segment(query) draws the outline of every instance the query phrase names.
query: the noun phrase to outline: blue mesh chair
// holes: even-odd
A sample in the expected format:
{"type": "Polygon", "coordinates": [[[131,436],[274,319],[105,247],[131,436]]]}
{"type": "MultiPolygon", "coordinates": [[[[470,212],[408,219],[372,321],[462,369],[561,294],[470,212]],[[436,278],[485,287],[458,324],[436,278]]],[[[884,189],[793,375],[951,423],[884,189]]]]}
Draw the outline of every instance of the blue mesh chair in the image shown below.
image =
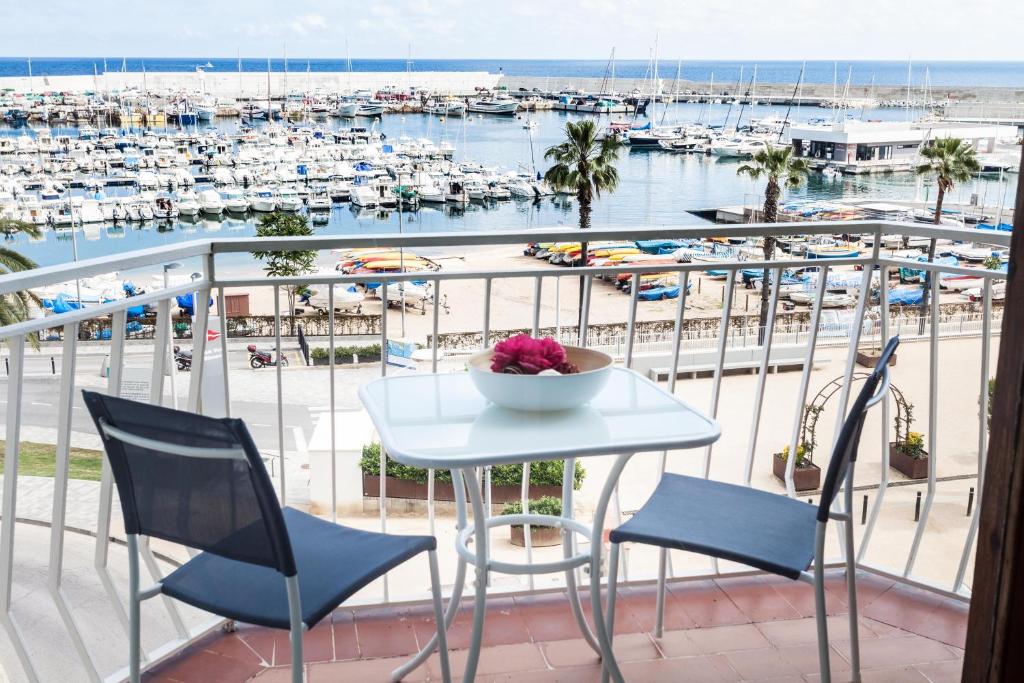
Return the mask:
{"type": "MultiPolygon", "coordinates": [[[[899,343],[898,337],[891,338],[847,415],[828,467],[818,507],[794,499],[747,487],[669,473],[665,473],[653,494],[634,516],[610,533],[608,633],[613,634],[616,585],[620,544],[628,542],[694,552],[744,564],[795,580],[802,580],[814,586],[819,656],[822,681],[830,681],[824,578],[824,550],[826,526],[830,518],[844,523],[853,681],[860,681],[853,533],[851,516],[854,469],[860,437],[867,410],[882,400],[889,388],[888,362],[899,343]],[[845,480],[843,512],[832,511],[834,499],[845,480]]],[[[658,582],[657,623],[662,623],[664,582],[658,582]]]]}
{"type": "MultiPolygon", "coordinates": [[[[216,419],[86,391],[82,394],[102,439],[120,497],[129,552],[130,681],[137,683],[140,676],[140,601],[163,594],[228,619],[290,631],[293,682],[302,681],[302,635],[353,594],[394,567],[423,552],[428,552],[436,623],[443,624],[435,538],[431,536],[405,536],[368,532],[333,524],[291,508],[281,508],[256,447],[243,421],[235,419],[216,419]],[[151,587],[140,590],[138,543],[139,535],[159,538],[202,551],[151,587]]],[[[450,681],[445,632],[437,629],[443,680],[450,681]]]]}

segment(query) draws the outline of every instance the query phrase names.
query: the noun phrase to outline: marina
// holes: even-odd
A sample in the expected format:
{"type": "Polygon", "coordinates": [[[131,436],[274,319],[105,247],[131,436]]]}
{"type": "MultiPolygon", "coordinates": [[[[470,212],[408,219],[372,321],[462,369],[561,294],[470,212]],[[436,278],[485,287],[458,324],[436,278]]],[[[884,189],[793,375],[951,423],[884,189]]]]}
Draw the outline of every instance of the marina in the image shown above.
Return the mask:
{"type": "MultiPolygon", "coordinates": [[[[708,37],[689,7],[601,7],[518,5],[374,4],[333,18],[401,59],[353,59],[333,20],[295,8],[233,6],[229,24],[219,3],[180,21],[181,8],[138,7],[185,47],[239,39],[236,58],[0,58],[0,293],[4,462],[0,540],[0,679],[257,683],[281,680],[571,681],[797,680],[954,680],[971,675],[968,611],[984,607],[987,524],[1002,483],[994,473],[1018,424],[1006,417],[1024,388],[995,369],[1013,366],[1020,279],[1024,62],[695,61],[658,58],[678,50],[682,14],[694,41],[740,51],[754,30],[786,36],[812,52],[842,41],[829,19],[811,28],[795,14],[759,17],[741,7],[708,37]],[[606,33],[595,19],[625,34],[657,21],[648,59],[416,59],[406,46],[457,54],[476,40],[522,54],[557,25],[567,54],[592,51],[606,33]],[[242,58],[247,44],[287,55],[296,46],[335,59],[242,58]]],[[[133,40],[89,17],[96,41],[133,40]]],[[[895,7],[863,42],[904,16],[895,7]]]]}

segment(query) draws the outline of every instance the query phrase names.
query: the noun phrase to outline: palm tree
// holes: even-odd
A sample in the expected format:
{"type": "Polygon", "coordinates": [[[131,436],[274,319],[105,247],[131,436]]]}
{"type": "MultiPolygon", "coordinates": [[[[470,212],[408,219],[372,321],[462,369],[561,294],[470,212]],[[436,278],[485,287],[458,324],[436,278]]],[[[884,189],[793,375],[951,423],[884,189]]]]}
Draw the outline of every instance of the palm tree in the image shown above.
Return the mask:
{"type": "Polygon", "coordinates": [[[601,191],[612,192],[616,189],[619,179],[618,172],[614,165],[622,144],[616,137],[609,136],[599,139],[594,121],[587,119],[577,123],[569,122],[565,126],[566,141],[545,150],[545,159],[555,161],[543,178],[557,190],[573,190],[579,203],[579,228],[586,229],[590,228],[591,204],[595,197],[600,198],[601,191]]]}
{"type": "MultiPolygon", "coordinates": [[[[792,156],[793,148],[787,147],[769,147],[758,152],[754,155],[750,164],[744,164],[737,169],[737,175],[746,175],[756,181],[766,176],[767,182],[765,190],[763,208],[763,220],[767,223],[776,223],[778,216],[778,206],[781,195],[780,181],[788,188],[797,188],[807,176],[809,166],[806,159],[792,156]]],[[[768,316],[770,287],[768,269],[763,270],[759,322],[759,340],[763,341],[768,316]]],[[[765,235],[763,239],[763,255],[766,262],[774,258],[776,242],[775,236],[765,235]]]]}
{"type": "MultiPolygon", "coordinates": [[[[980,171],[980,165],[977,159],[975,149],[969,144],[958,138],[938,138],[931,144],[922,148],[919,153],[925,161],[916,168],[917,175],[935,175],[938,188],[933,224],[940,225],[943,204],[946,193],[952,190],[956,182],[964,183],[970,180],[973,173],[980,171]]],[[[930,274],[926,272],[925,283],[922,299],[920,329],[923,334],[924,318],[929,308],[930,284],[930,274]]],[[[929,240],[928,257],[929,262],[934,260],[937,239],[933,238],[929,240]]]]}
{"type": "MultiPolygon", "coordinates": [[[[589,229],[591,224],[592,201],[595,197],[600,198],[601,192],[613,192],[618,185],[619,175],[614,163],[623,144],[615,136],[608,136],[598,139],[597,127],[594,121],[587,119],[576,123],[570,122],[565,125],[565,141],[546,150],[544,158],[555,163],[544,173],[544,179],[557,190],[570,190],[575,193],[579,207],[579,226],[581,230],[589,229]]],[[[586,241],[581,242],[581,264],[586,267],[588,259],[588,246],[586,241]]],[[[581,276],[579,294],[579,316],[582,323],[582,304],[585,279],[581,276]]]]}
{"type": "MultiPolygon", "coordinates": [[[[7,326],[24,320],[29,317],[32,305],[42,305],[37,296],[27,291],[19,291],[0,295],[0,325],[7,326]]],[[[0,246],[0,276],[32,269],[37,265],[31,260],[10,248],[0,246]]],[[[7,236],[23,233],[31,237],[39,237],[41,228],[31,223],[0,217],[0,232],[7,236]]],[[[38,344],[37,338],[32,334],[29,341],[34,345],[38,344]]]]}

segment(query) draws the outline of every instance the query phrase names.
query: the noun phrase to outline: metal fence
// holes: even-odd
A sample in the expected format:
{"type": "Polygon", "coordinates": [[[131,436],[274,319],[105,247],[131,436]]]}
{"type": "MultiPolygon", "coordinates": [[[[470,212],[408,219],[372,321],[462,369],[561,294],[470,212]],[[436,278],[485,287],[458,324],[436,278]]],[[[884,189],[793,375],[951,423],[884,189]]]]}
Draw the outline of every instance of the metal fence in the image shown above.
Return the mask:
{"type": "MultiPolygon", "coordinates": [[[[149,390],[153,401],[163,401],[165,372],[171,360],[174,297],[198,290],[198,301],[214,295],[222,311],[227,288],[270,288],[276,315],[262,321],[279,343],[290,321],[280,313],[280,288],[301,283],[299,278],[223,278],[216,273],[218,255],[255,249],[322,250],[375,246],[415,249],[573,241],[579,234],[566,229],[524,232],[452,233],[374,236],[209,240],[40,269],[0,278],[0,294],[188,258],[200,259],[202,277],[190,283],[45,319],[27,321],[0,328],[0,338],[8,349],[6,436],[0,531],[0,622],[17,657],[3,662],[11,678],[37,680],[41,652],[58,649],[62,638],[77,659],[81,680],[122,679],[126,670],[95,659],[89,633],[87,606],[70,604],[64,587],[69,467],[76,383],[75,362],[81,332],[98,316],[111,316],[107,392],[122,393],[128,306],[156,305],[149,390]],[[28,337],[53,328],[58,322],[63,353],[59,374],[56,467],[52,490],[52,532],[47,557],[29,555],[17,542],[16,504],[21,487],[18,469],[24,414],[23,385],[28,337]],[[15,572],[28,566],[46,574],[49,594],[60,616],[58,632],[19,624],[14,614],[25,594],[13,591],[15,572]]],[[[532,316],[525,329],[540,332],[541,302],[546,283],[556,277],[583,278],[582,323],[572,341],[582,346],[607,345],[609,336],[593,337],[588,323],[596,276],[630,272],[632,281],[624,331],[614,342],[624,365],[631,368],[638,353],[667,349],[669,361],[668,390],[675,391],[679,357],[686,344],[705,345],[714,355],[709,414],[718,415],[727,351],[742,337],[747,346],[757,330],[736,335],[731,312],[738,272],[751,266],[750,261],[715,263],[714,268],[727,271],[722,313],[713,337],[684,339],[687,282],[708,264],[638,265],[557,270],[547,267],[502,271],[454,271],[376,276],[386,302],[388,288],[412,280],[429,280],[439,301],[447,282],[479,279],[484,287],[478,340],[491,340],[494,281],[515,278],[533,282],[532,316]],[[638,336],[637,312],[640,274],[667,271],[677,274],[681,290],[669,333],[653,337],[638,336]]],[[[791,452],[796,452],[816,351],[831,343],[848,346],[837,403],[840,417],[847,409],[858,344],[869,335],[883,339],[918,323],[884,315],[865,328],[870,278],[877,267],[882,282],[906,261],[884,257],[877,246],[869,255],[818,262],[821,272],[807,325],[777,328],[782,270],[807,265],[806,260],[778,259],[764,264],[772,273],[767,333],[755,354],[757,376],[741,480],[750,486],[755,453],[764,448],[758,441],[772,348],[782,344],[799,345],[802,359],[800,382],[793,398],[791,452]],[[821,304],[829,270],[863,265],[862,282],[853,312],[840,338],[823,325],[821,304]]],[[[974,545],[979,506],[974,506],[962,551],[946,559],[956,565],[955,579],[950,585],[934,586],[914,572],[936,497],[938,344],[941,337],[969,332],[987,340],[992,336],[992,285],[1004,273],[914,262],[913,267],[934,272],[972,274],[984,279],[980,313],[954,321],[943,321],[936,306],[925,321],[924,337],[929,345],[927,418],[931,461],[923,501],[904,564],[879,566],[867,560],[889,482],[887,452],[883,449],[881,476],[857,554],[859,566],[964,601],[970,594],[965,579],[974,545]]],[[[977,242],[979,232],[952,228],[871,222],[828,224],[714,226],[713,234],[752,237],[799,233],[816,235],[861,232],[879,237],[894,233],[977,242]]],[[[115,582],[109,563],[114,485],[104,462],[96,512],[94,570],[119,620],[126,625],[122,600],[126,587],[115,582]]],[[[222,316],[216,342],[196,334],[186,410],[199,409],[209,346],[219,346],[218,370],[223,376],[223,399],[230,412],[233,397],[227,338],[238,334],[222,316]]],[[[188,629],[170,602],[160,618],[171,622],[175,636],[146,650],[148,666],[187,645],[210,629],[211,622],[188,629]]],[[[707,227],[591,230],[590,241],[657,239],[706,236],[707,227]]],[[[983,471],[986,446],[987,385],[991,368],[989,345],[982,343],[979,394],[977,473],[983,471]]],[[[337,408],[334,352],[339,320],[331,300],[321,326],[307,332],[328,337],[330,389],[324,400],[332,414],[337,408]]],[[[285,463],[284,372],[279,364],[275,372],[278,464],[285,463]]],[[[300,278],[303,285],[348,285],[366,277],[333,273],[300,278]]],[[[359,316],[380,339],[381,348],[387,348],[390,321],[385,317],[359,316]]],[[[435,530],[434,472],[429,472],[426,529],[435,530]]],[[[379,528],[388,527],[386,478],[380,478],[379,528]]],[[[278,466],[274,474],[283,504],[288,501],[287,467],[278,466]]],[[[788,459],[785,474],[786,494],[797,496],[794,481],[795,458],[788,459]]],[[[984,242],[1007,248],[1010,235],[984,233],[984,242]]],[[[436,344],[425,362],[435,372],[440,364],[436,344]]],[[[207,328],[209,311],[200,308],[193,325],[207,328]]],[[[151,550],[143,546],[144,559],[153,572],[159,567],[151,550]]],[[[708,475],[715,450],[706,448],[702,473],[708,475]]],[[[432,335],[437,338],[440,318],[433,308],[432,335]]],[[[880,308],[888,311],[887,288],[881,288],[880,308]]],[[[331,459],[336,462],[336,435],[331,427],[331,459]]],[[[654,476],[666,470],[666,456],[662,453],[654,476]]],[[[882,424],[889,424],[889,401],[884,402],[882,424]]],[[[380,375],[389,373],[386,353],[379,365],[380,375]]],[[[722,570],[713,562],[706,575],[713,576],[722,570]]],[[[932,279],[933,295],[939,295],[938,277],[932,279]]],[[[382,599],[390,599],[386,579],[382,599]]],[[[644,576],[643,570],[625,576],[644,576]]]]}

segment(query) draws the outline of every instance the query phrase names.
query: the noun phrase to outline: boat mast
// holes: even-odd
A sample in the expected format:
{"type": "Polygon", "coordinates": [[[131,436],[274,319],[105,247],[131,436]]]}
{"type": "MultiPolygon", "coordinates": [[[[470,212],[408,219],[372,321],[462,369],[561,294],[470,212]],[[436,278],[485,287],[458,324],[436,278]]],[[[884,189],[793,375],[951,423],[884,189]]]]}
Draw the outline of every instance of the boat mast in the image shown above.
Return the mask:
{"type": "Polygon", "coordinates": [[[653,123],[656,119],[656,111],[658,96],[660,93],[660,84],[658,76],[658,60],[659,34],[656,32],[654,47],[652,71],[652,89],[653,93],[652,100],[652,115],[650,119],[653,123]]]}
{"type": "Polygon", "coordinates": [[[267,97],[267,120],[269,124],[273,119],[272,111],[271,88],[271,61],[269,57],[267,59],[267,86],[268,90],[267,97]]]}
{"type": "Polygon", "coordinates": [[[802,84],[806,62],[804,61],[801,68],[797,83],[794,88],[793,96],[787,109],[787,112],[784,120],[779,132],[777,142],[781,143],[784,133],[789,121],[790,113],[792,109],[794,99],[796,100],[798,113],[800,102],[798,92],[799,94],[802,84]]]}
{"type": "Polygon", "coordinates": [[[912,59],[908,56],[908,68],[907,91],[905,106],[906,118],[907,122],[911,120],[910,108],[911,96],[912,66],[912,59]]]}
{"type": "Polygon", "coordinates": [[[352,91],[352,64],[349,51],[349,42],[346,36],[345,43],[346,55],[348,87],[349,95],[352,91]]]}

